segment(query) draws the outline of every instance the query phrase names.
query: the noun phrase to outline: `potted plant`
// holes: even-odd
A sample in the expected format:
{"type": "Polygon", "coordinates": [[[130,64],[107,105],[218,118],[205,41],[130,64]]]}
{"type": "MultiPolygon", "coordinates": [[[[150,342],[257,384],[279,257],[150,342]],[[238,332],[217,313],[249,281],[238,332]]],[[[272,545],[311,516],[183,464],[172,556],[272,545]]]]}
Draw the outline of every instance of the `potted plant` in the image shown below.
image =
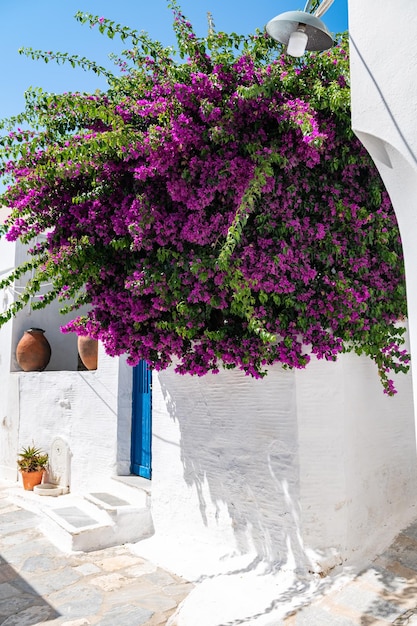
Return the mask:
{"type": "Polygon", "coordinates": [[[48,465],[48,454],[43,453],[40,448],[33,446],[23,447],[20,453],[19,452],[17,463],[22,476],[23,486],[25,490],[33,490],[33,486],[40,484],[48,465]]]}

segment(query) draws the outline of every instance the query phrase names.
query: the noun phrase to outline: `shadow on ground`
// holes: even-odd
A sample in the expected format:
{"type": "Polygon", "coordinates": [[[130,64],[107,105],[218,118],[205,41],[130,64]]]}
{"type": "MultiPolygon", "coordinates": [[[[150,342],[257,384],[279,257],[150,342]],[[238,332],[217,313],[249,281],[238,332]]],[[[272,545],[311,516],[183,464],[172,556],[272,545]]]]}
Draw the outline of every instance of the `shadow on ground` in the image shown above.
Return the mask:
{"type": "Polygon", "coordinates": [[[417,623],[417,520],[405,529],[375,562],[373,567],[358,576],[359,580],[365,578],[374,588],[379,590],[378,597],[369,602],[366,612],[361,619],[360,626],[375,626],[380,618],[388,620],[395,626],[400,626],[417,623]]]}
{"type": "Polygon", "coordinates": [[[44,543],[40,545],[35,525],[36,515],[24,510],[6,512],[7,510],[0,515],[0,625],[5,626],[30,626],[56,619],[60,614],[47,602],[43,598],[40,592],[39,586],[48,586],[46,572],[48,560],[48,555],[44,543]]]}

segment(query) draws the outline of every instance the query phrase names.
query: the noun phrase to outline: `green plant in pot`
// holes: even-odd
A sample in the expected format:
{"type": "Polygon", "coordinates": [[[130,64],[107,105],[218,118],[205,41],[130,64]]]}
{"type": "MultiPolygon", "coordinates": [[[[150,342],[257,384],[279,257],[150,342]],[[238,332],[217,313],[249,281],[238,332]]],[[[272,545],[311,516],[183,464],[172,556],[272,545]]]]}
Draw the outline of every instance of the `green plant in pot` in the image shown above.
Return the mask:
{"type": "Polygon", "coordinates": [[[25,490],[33,490],[33,487],[41,483],[44,474],[48,466],[48,454],[42,452],[42,450],[32,445],[33,446],[23,447],[20,453],[19,452],[17,463],[22,476],[23,485],[25,490]]]}

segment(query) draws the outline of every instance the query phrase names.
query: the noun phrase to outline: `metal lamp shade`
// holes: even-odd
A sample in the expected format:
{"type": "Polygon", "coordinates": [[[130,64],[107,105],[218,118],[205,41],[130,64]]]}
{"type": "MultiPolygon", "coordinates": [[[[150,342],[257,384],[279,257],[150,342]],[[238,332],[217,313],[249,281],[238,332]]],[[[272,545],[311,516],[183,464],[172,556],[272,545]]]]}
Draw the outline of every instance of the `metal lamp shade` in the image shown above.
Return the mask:
{"type": "Polygon", "coordinates": [[[297,30],[301,24],[308,37],[306,50],[313,51],[325,50],[333,46],[333,38],[324,23],[318,18],[308,13],[301,11],[289,11],[281,14],[269,21],[266,26],[266,32],[275,40],[285,45],[288,44],[291,34],[297,30]]]}

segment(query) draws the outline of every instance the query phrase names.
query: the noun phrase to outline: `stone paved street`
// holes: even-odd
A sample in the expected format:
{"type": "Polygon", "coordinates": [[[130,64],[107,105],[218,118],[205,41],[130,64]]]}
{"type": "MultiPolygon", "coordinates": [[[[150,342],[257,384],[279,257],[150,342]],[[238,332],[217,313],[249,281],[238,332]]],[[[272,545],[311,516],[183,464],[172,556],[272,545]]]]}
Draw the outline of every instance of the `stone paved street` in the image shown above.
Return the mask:
{"type": "MultiPolygon", "coordinates": [[[[51,626],[161,626],[166,624],[178,605],[194,589],[192,584],[138,556],[127,546],[108,548],[92,552],[65,554],[53,545],[38,529],[39,517],[34,513],[18,506],[8,497],[7,490],[0,488],[0,625],[5,626],[37,626],[44,624],[51,626]]],[[[285,616],[274,620],[267,609],[261,623],[271,626],[417,626],[417,520],[401,533],[388,549],[357,575],[349,579],[345,576],[338,581],[337,575],[329,585],[323,581],[326,593],[289,615],[282,604],[283,598],[277,598],[285,616]]],[[[201,623],[209,623],[213,626],[250,626],[258,622],[250,618],[217,625],[206,614],[201,623]]]]}
{"type": "Polygon", "coordinates": [[[20,508],[8,500],[6,491],[0,491],[0,625],[5,626],[32,626],[45,623],[51,626],[85,626],[89,625],[112,626],[151,626],[164,625],[179,603],[191,591],[192,585],[133,554],[126,545],[87,553],[64,554],[55,547],[37,530],[38,518],[34,513],[20,508]]]}
{"type": "Polygon", "coordinates": [[[417,520],[401,533],[388,549],[355,577],[340,588],[336,586],[332,591],[328,591],[323,597],[271,626],[417,626],[417,520]]]}

